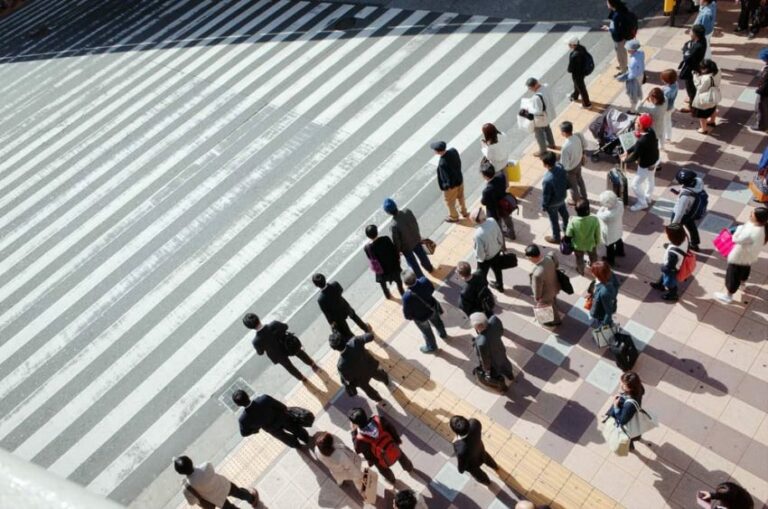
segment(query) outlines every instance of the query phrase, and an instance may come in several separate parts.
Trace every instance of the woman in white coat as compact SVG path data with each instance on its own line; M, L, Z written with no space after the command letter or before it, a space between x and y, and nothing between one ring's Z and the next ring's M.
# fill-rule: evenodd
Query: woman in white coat
M733 297L743 282L747 280L750 274L751 266L758 260L761 251L768 240L768 208L760 207L753 210L749 222L737 227L732 236L735 245L728 255L725 282L727 293L715 292L715 298L727 304L733 303Z
M319 432L314 435L314 440L315 446L318 452L317 458L328 468L337 484L341 486L344 481L351 481L359 490L362 483L363 476L362 463L360 456L343 444L340 440L330 433L324 432Z
M482 131L481 148L483 156L492 164L496 172L503 172L505 176L505 182L509 185L506 181L506 173L505 169L509 161L510 149L510 144L508 136L497 129L493 123L487 123L482 126Z
M601 205L596 214L600 222L601 229L602 241L606 247L606 255L605 259L612 267L616 267L615 260L616 256L625 257L624 245L622 237L623 233L623 212L624 204L613 191L607 190L601 193L599 198Z

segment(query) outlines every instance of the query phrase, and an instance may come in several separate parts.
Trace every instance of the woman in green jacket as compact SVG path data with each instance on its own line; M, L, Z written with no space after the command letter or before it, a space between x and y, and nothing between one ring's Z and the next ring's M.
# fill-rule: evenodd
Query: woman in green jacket
M597 248L600 243L601 233L599 219L591 214L589 201L584 200L579 200L576 205L577 218L572 218L568 225L566 231L566 235L570 240L572 244L576 261L576 269L579 274L584 275L585 271L584 255L587 254L591 263L597 261Z

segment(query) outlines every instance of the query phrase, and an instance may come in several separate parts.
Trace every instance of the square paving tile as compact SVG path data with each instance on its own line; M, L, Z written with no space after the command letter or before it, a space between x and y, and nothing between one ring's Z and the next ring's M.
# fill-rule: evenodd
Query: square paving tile
M591 319L589 315L587 310L584 309L584 303L585 299L582 295L576 302L572 308L568 311L567 315L584 324L588 325L591 323Z
M642 351L653 338L655 331L633 320L629 320L622 328L624 331L632 335L636 346L639 351Z
M733 222L732 218L725 217L716 213L710 212L699 222L699 229L711 233L717 234L724 228L730 227Z
M573 346L562 339L556 334L551 334L538 350L536 354L548 360L557 366L561 365L568 356Z
M600 359L594 368L586 378L586 381L598 388L607 394L612 394L618 385L618 382L622 372L618 367L604 359Z
M447 499L452 502L457 497L458 493L462 491L468 480L468 476L464 474L459 473L455 466L451 463L446 463L438 472L434 479L429 484Z
M722 193L721 197L743 204L748 204L753 197L752 193L749 189L748 186L735 181L730 183Z
M662 199L657 199L654 203L650 210L651 213L655 215L664 219L670 219L672 216L672 212L674 208L675 202L673 201Z

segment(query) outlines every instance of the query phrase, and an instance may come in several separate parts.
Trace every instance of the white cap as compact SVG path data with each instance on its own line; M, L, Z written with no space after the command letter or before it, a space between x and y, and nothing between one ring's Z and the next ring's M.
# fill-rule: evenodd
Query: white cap
M485 314L481 312L476 312L471 314L469 318L470 320L471 325L474 326L482 324L487 324L488 320Z
M569 45L578 45L580 41L579 42L579 38L575 37L573 37L568 40Z

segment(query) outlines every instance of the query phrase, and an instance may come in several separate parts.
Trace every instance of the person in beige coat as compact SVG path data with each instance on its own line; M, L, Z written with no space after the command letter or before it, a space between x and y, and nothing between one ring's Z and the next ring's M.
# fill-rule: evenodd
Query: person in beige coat
M351 481L359 490L362 483L363 475L362 462L360 456L342 443L338 438L331 434L326 432L319 432L314 435L314 440L315 446L318 452L317 456L320 462L328 468L337 484L341 485L346 481Z
M561 322L561 318L557 306L556 297L560 290L560 285L558 280L556 271L558 267L558 263L552 254L543 255L539 247L535 244L531 244L525 249L525 257L535 265L530 276L533 297L537 306L552 306L554 310L554 320L550 322L544 323L541 325L550 326L558 326Z

